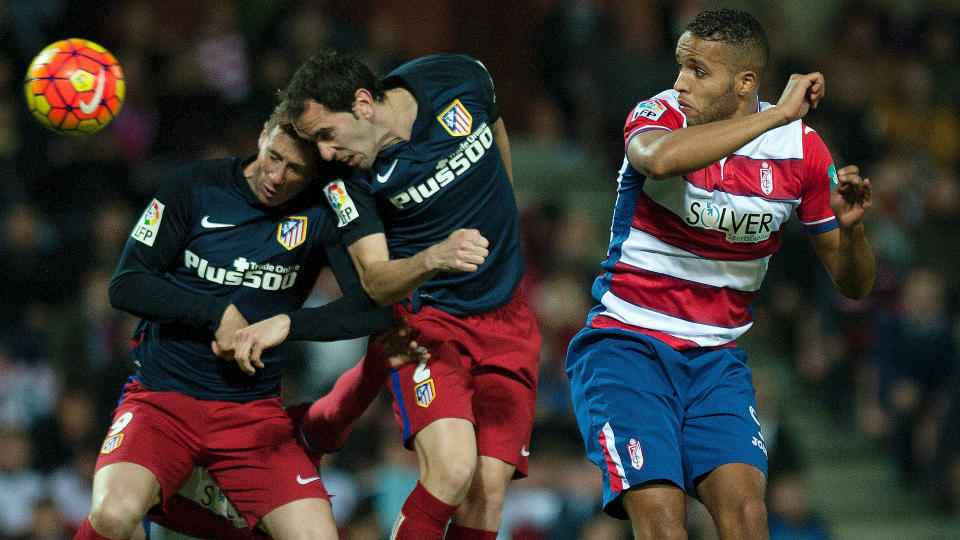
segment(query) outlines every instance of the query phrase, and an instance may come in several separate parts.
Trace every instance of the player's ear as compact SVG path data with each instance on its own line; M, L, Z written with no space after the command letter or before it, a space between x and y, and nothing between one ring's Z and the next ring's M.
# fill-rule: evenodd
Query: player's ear
M735 78L735 86L738 96L743 97L752 92L756 93L759 80L757 73L751 70L746 70L738 73Z
M353 114L359 118L368 118L372 115L374 98L371 93L366 88L360 88L355 91Z

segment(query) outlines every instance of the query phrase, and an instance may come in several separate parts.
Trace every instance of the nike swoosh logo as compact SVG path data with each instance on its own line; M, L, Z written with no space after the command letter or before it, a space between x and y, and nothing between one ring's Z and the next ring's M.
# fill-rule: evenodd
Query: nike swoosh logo
M426 362L421 362L417 367L413 375L413 379L414 383L418 384L423 382L430 377L430 369L426 367Z
M235 226L234 224L213 222L209 221L209 215L205 215L201 221L201 225L205 228L226 228Z
M386 174L377 174L376 177L377 181L382 184L387 182L398 162L398 159L395 159L393 163L390 167L386 172Z
M296 479L299 484L304 485L317 480L321 480L319 476L317 476L307 478L303 478L298 474Z
M89 103L85 103L83 100L78 100L78 103L82 112L87 115L91 114L99 107L103 94L105 83L105 72L102 67L99 72L97 86L94 94Z
M523 445L520 452L521 456L528 457L526 456L530 456L530 452L527 450L525 445Z

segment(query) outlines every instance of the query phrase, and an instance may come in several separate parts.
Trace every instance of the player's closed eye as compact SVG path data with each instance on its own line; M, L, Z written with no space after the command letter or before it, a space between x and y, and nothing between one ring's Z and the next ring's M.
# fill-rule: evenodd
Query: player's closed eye
M319 141L328 142L333 140L336 134L335 129L331 128L323 128L318 130L316 134L316 140Z

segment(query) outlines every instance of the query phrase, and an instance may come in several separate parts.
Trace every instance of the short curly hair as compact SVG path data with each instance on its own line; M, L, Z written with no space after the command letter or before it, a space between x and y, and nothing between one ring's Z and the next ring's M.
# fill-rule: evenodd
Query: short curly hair
M770 54L769 42L761 25L751 14L741 10L726 8L712 11L706 11L699 14L689 23L685 26L685 30L695 36L707 41L723 42L731 46L735 54L734 58L739 68L754 70L760 75L768 62Z

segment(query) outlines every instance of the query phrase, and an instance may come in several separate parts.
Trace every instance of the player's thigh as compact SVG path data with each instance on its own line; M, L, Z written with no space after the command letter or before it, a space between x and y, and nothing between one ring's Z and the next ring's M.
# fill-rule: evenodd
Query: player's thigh
M697 484L697 494L713 516L735 515L745 502L756 501L763 501L766 496L767 477L760 469L745 463L727 463L716 468L705 475Z
M684 487L690 492L699 488L693 484L706 475L725 465L738 463L750 465L764 476L767 470L767 458L765 445L756 409L755 392L752 381L752 373L743 361L743 352L732 349L709 352L691 360L694 370L700 364L696 379L702 386L694 393L700 398L687 407L687 414L682 437L684 453L684 475L687 483Z
M536 397L536 379L524 376L525 370L511 371L504 369L484 366L473 377L474 393L472 402L476 428L478 453L501 461L513 466L515 470L515 477L525 477L528 472L530 450L530 441L535 413Z
M151 507L160 503L160 484L154 474L144 466L129 462L115 462L104 466L95 473L92 485L92 513L98 513L107 509L115 510L119 507L125 508L127 512L137 520L144 515Z
M668 482L655 481L631 488L622 495L621 501L631 523L636 538L672 538L684 531L686 524L686 494L681 488Z
M471 375L469 371L470 358L464 355L455 342L434 336L421 335L417 341L430 349L431 359L427 364L409 364L390 373L387 384L394 398L394 412L406 447L413 448L413 440L424 428L441 419L456 418L465 420L472 425L474 421L472 399L474 389Z
M661 355L676 354L669 351L660 351L657 344L649 340L593 331L582 331L571 342L568 349L567 368L576 417L585 443L588 458L600 468L603 474L603 503L605 511L615 517L625 518L621 495L633 487L656 481L666 480L679 487L684 486L681 439L684 411Z
M220 409L225 414L234 417L236 421L211 433L210 446L201 463L209 472L216 483L242 516L252 525L279 507L299 500L312 499L329 499L317 469L293 437L292 423L279 405L279 400L257 400L259 401Z
M413 439L413 447L417 454L422 474L438 473L440 470L462 465L470 469L470 475L476 466L477 448L475 430L473 423L465 419L459 418L441 418L431 423L419 431Z
M184 427L198 415L193 407L195 400L172 392L150 392L133 383L127 385L123 398L114 413L113 422L101 447L96 466L94 496L109 497L120 492L144 502L142 497L148 497L152 505L176 494L188 479L196 456L196 442L192 437L193 430Z
M268 512L262 519L262 526L271 538L280 540L285 539L338 539L338 534L329 500L320 498L310 498L292 501L282 505Z

